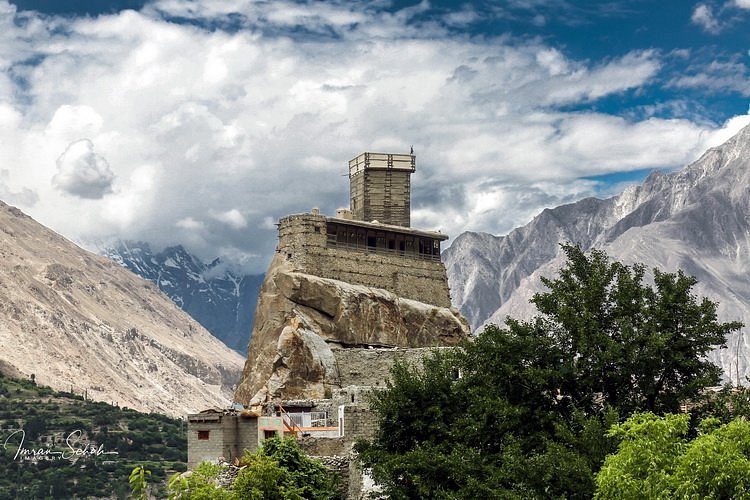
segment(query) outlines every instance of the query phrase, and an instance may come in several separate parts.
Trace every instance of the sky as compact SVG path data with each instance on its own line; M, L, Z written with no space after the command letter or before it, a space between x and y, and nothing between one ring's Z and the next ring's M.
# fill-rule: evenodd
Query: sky
M0 0L0 199L78 243L93 249L115 239L144 240L155 249L180 243L206 261L219 257L247 272L260 273L266 269L276 245L276 222L282 216L318 208L327 215L348 204L347 161L365 151L407 153L413 147L418 167L412 178L412 227L445 232L452 238L467 230L503 235L531 220L540 210L592 196L610 197L655 170L672 171L681 168L750 123L750 0L508 0L482 1L106 0Z

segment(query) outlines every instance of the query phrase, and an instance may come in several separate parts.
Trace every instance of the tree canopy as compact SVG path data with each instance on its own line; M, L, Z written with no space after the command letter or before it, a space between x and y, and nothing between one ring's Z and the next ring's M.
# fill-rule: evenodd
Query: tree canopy
M339 488L338 479L329 472L322 463L309 457L302 452L294 438L270 438L254 453L246 451L240 463L242 467L230 488L225 488L219 485L219 477L223 470L222 466L205 462L199 465L190 475L176 474L169 480L169 499L181 500L331 500L341 498L342 494ZM143 490L142 482L137 481L138 476L135 469L130 479L134 494Z
M750 422L743 418L737 418L722 426L717 418L710 418L700 422L698 436L691 440L688 436L690 416L686 414L668 414L660 418L652 413L637 413L621 424L614 426L608 434L621 440L617 452L607 457L602 468L596 475L596 498L622 500L645 498L745 499L750 498Z
M721 323L716 317L717 304L705 298L698 300L691 292L697 280L682 273L653 272L653 286L645 282L645 267L612 262L603 251L584 252L577 246L563 245L567 261L556 278L542 280L548 290L532 297L539 314L527 322L508 318L504 326L490 325L460 349L427 355L422 366L395 364L385 390L373 393L370 405L379 417L379 429L373 440L356 444L364 465L371 468L374 476L391 498L590 498L595 490L594 476L607 454L615 451L619 436L605 433L610 426L638 411L675 412L684 399L696 397L702 388L719 383L720 370L704 358L711 348L724 345L727 335L743 326L739 322Z

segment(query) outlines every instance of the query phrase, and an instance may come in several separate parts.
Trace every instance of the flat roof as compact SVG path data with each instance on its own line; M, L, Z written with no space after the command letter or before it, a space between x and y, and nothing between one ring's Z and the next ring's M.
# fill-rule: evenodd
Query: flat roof
M432 231L420 230L408 227L399 226L386 224L378 222L371 222L333 217L326 217L326 221L340 224L372 229L382 230L404 234L426 237L443 241L449 239L449 236L443 233L436 231Z

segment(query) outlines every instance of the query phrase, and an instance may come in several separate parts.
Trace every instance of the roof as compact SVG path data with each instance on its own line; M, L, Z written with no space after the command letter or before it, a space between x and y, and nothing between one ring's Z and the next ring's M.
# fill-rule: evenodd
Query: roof
M369 222L351 219L347 219L332 217L326 217L326 221L344 225L348 225L370 229L386 230L387 231L436 239L443 241L449 239L449 236L438 231L433 231L421 230L408 227L399 226L386 224L375 221Z

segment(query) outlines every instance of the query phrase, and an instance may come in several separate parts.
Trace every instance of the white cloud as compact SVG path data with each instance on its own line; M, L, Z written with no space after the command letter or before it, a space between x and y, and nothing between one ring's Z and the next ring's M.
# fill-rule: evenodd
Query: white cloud
M695 8L691 16L691 21L695 24L699 26L704 30L710 33L717 33L721 31L721 24L714 14L711 6L704 4L698 4Z
M390 13L377 8L378 2L287 2L159 0L143 10L82 19L27 16L20 21L14 7L0 0L0 144L0 170L9 170L8 179L0 179L0 196L19 195L17 203L41 222L78 241L113 236L146 240L157 246L182 243L208 260L222 254L244 259L242 265L262 273L275 245L275 222L284 215L319 207L324 214L348 204L347 160L365 150L417 151L417 169L413 181L414 226L441 229L453 237L465 229L502 233L530 219L541 208L595 194L595 183L579 179L624 169L672 168L692 160L708 142L714 129L685 120L626 120L601 113L563 110L639 89L655 79L663 65L659 52L636 51L608 60L579 61L538 39L443 37L443 25L410 23L428 4ZM473 13L465 9L449 19L454 25L471 21ZM194 19L194 24L167 22L163 16ZM201 21L214 26L232 24L233 30L199 28ZM294 38L299 30L317 35ZM8 78L10 69L23 80Z
M211 214L214 219L225 224L230 227L234 229L244 229L247 225L247 221L240 211L235 208L223 212L213 213Z
M51 181L57 188L69 194L86 199L100 199L105 195L112 192L112 186L115 176L106 160L95 152L93 143L88 139L81 139L70 144L58 158L56 162L58 171Z
M681 75L670 81L669 85L679 88L704 88L716 92L735 91L743 95L750 96L750 68L741 61L732 59L728 60L714 60L702 65L697 64L689 68Z
M745 9L750 9L750 0L734 0L734 5L740 8Z

